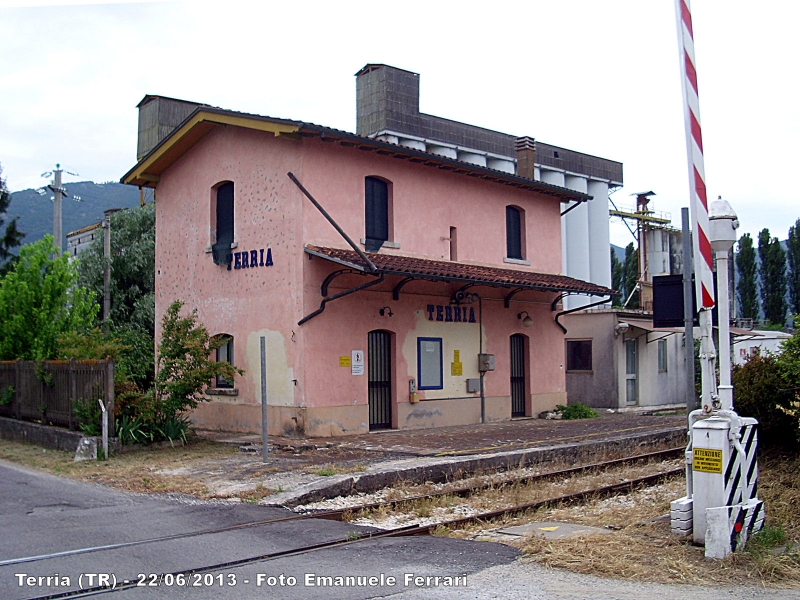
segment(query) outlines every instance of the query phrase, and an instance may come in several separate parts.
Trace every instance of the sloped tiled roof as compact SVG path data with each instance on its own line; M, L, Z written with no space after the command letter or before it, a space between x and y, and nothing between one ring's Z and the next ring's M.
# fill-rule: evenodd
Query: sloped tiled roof
M498 287L598 295L608 295L613 291L602 286L561 275L546 274L514 269L509 269L386 254L370 253L368 257L376 267L379 274L396 275L438 281L453 281ZM306 245L305 252L362 271L369 271L369 267L355 251Z
M588 202L593 196L578 191L486 167L348 132L311 123L277 118L200 105L188 117L144 156L121 179L122 183L143 186L154 186L166 169L213 129L219 126L229 125L271 132L277 135L290 134L320 138L347 147L353 147L464 175L536 192L564 201Z

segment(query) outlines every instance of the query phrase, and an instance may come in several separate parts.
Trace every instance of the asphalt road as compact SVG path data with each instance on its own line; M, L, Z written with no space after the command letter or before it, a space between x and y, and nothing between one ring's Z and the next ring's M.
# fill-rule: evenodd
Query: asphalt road
M102 575L118 589L101 595L113 598L241 598L354 599L378 597L449 582L468 588L469 576L487 567L511 563L518 557L516 551L504 545L428 537L377 539L287 557L203 570L209 566L222 565L322 542L347 539L353 532L367 529L345 523L316 519L278 523L187 537L183 534L278 518L290 514L287 510L253 505L211 503L131 494L39 473L0 461L0 598L11 600L56 596L102 583ZM174 536L178 538L69 555L68 551ZM198 570L185 578L161 575Z

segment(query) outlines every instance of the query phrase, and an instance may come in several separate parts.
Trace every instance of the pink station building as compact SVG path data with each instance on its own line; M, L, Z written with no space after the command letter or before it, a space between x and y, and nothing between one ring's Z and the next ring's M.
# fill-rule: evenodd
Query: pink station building
M583 295L591 302L608 298L608 286L562 275L562 213L565 206L580 206L591 200L589 194L542 181L542 169L583 170L588 178L621 181L621 164L547 145L418 112L419 75L384 65L367 65L357 74L358 134L302 122L237 112L149 94L140 102L138 162L122 179L123 183L156 189L156 313L158 321L172 300L183 300L186 312L194 309L210 333L226 337L215 358L229 361L246 372L232 381L212 381L192 420L199 427L240 432L261 432L261 402L267 402L268 434L299 437L353 434L381 428L412 429L497 421L532 415L568 402L565 383L565 331L559 321L566 296ZM566 164L554 165L553 154Z

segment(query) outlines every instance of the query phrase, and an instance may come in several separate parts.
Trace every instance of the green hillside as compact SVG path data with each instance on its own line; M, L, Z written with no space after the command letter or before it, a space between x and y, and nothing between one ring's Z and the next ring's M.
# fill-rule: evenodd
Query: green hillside
M105 210L116 208L130 208L139 204L139 190L135 187L113 182L99 184L89 181L82 182L68 182L63 185L70 196L62 201L62 230L65 236L70 232L101 221ZM19 217L18 228L27 235L23 240L25 244L34 242L53 231L52 214L53 210L52 193L48 190L46 195L41 195L34 189L28 189L12 193L8 213L8 220ZM72 195L81 196L81 201L77 202L73 200ZM61 242L66 249L66 236Z

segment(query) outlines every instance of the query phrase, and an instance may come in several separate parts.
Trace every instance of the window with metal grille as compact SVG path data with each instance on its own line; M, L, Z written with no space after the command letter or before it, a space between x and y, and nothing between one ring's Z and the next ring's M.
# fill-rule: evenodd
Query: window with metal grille
M569 340L566 342L567 366L567 371L592 371L592 340Z
M667 372L668 368L668 363L667 340L665 339L659 339L658 342L658 372Z
M506 258L524 260L524 240L523 211L517 207L511 206L506 206L506 229L507 249Z
M232 254L231 247L234 240L234 184L230 182L225 182L216 187L216 193L214 213L215 219L214 227L215 231L212 253L214 263L220 265L226 265L230 268Z
M219 362L227 362L233 365L233 337L229 335L222 335L223 341L222 345L216 349L216 360ZM215 386L218 388L233 388L233 381L229 381L221 376L216 376Z
M383 243L389 240L389 185L386 181L373 177L365 177L365 250L373 252L379 250Z

